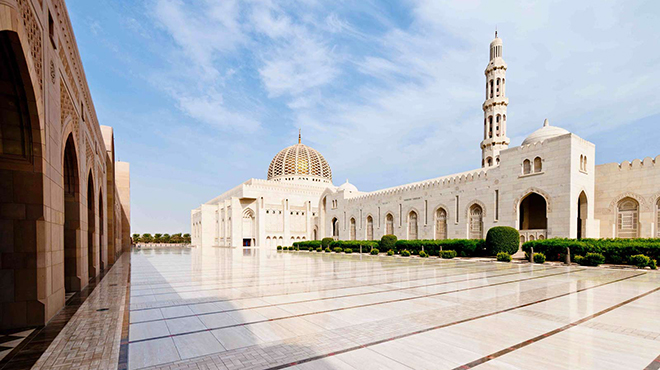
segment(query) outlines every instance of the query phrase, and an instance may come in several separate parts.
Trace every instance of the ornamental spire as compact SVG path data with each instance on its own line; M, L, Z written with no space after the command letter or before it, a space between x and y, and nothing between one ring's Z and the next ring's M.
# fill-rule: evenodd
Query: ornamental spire
M298 140L299 138L298 143L299 144L301 144L301 129L299 129L299 136Z

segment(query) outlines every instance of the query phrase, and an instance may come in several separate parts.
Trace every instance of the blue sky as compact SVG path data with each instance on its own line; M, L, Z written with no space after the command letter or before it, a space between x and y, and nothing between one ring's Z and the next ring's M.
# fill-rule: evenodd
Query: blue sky
M597 164L660 155L660 104L659 71L660 2L654 1L445 1L439 0L361 1L103 0L67 0L67 4L100 123L115 127L117 159L131 163L133 232L189 232L189 210L250 178L265 178L269 162L279 150L296 142L298 129L302 127L304 143L320 151L331 165L336 185L350 179L362 192L479 168L485 70L495 27L504 42L504 58L507 63L508 133L516 146L548 117L551 124L563 127L597 144Z

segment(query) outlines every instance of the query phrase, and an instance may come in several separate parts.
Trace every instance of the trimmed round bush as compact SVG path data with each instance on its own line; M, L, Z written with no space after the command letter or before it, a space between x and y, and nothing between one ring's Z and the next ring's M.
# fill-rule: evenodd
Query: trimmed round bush
M387 255L389 256L393 256L395 254L393 250L391 249L387 251Z
M323 238L321 241L321 245L323 249L329 248L330 244L331 243L335 240L334 239L330 237L326 237L328 238Z
M388 250L395 249L395 246L397 241L397 237L394 235L383 235L380 242L379 248L384 250Z
M497 255L497 261L504 262L511 262L512 258L510 254L506 252L499 252Z
M373 248L370 253L372 255L377 255L379 254L379 250L377 248Z
M298 247L297 245L295 248L294 246L295 251L299 251L300 249L299 245Z
M324 249L322 247L318 247L317 249L316 247L316 252L320 252Z
M598 253L587 253L583 259L581 265L586 266L597 266L604 263L605 262L605 258L602 254Z
M520 243L520 236L518 230L507 226L497 226L489 229L486 238L486 252L490 255L496 255L501 252L505 252L511 255L514 254L518 251Z
M542 253L535 253L533 257L534 262L538 264L543 264L546 260L546 256Z
M324 251L326 253L331 253L331 252L330 248L325 248Z
M427 258L428 256L428 254L424 251L420 251L419 256L422 258Z
M444 259L452 259L456 257L457 255L456 251L452 250L442 250L444 251L440 251L439 256Z
M344 250L340 247L335 247L334 250L335 253L340 253Z
M408 257L412 254L407 250L402 250L401 252L401 256L406 257Z
M277 250L280 251L282 250L282 246L277 246Z
M648 266L650 266L651 260L649 257L641 254L637 254L639 255L634 255L630 257L630 264L634 265L639 268L644 268Z
M346 254L350 254L354 252L353 251L351 248L348 248L344 249L344 251Z
M652 270L656 270L657 268L657 263L655 259L651 259L650 262L649 266Z

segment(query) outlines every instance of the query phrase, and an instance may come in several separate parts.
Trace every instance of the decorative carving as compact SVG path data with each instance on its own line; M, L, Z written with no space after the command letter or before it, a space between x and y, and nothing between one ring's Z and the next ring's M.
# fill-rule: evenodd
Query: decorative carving
M612 211L613 212L615 211L620 200L621 200L628 197L634 199L639 203L640 209L642 208L647 209L647 203L644 198L640 195L631 192L627 192L622 194L621 194L613 199L610 204L608 208L608 210Z
M19 0L17 1L27 36L30 48L30 52L35 70L39 83L40 90L43 90L43 73L42 50L42 31L40 26L28 0Z
M532 193L536 193L540 195L545 199L547 207L547 213L550 214L551 212L551 199L549 195L544 191L534 187L531 187L524 191L521 196L515 199L513 203L513 209L514 215L517 215L519 207L521 200L527 196Z
M475 204L480 206L483 212L482 217L485 218L486 216L486 207L484 203L479 200L471 200L467 205L465 209L465 211L466 219L469 220L469 216L470 208Z
M73 76L67 56L65 52L65 48L63 46L60 41L59 46L59 57L62 62L69 86L73 93L73 100L77 101L79 96L79 92L74 80Z
M63 81L60 79L60 99L61 121L62 129L64 125L68 118L72 118L74 122L74 130L77 137L78 131L78 124L77 113L74 107L70 96Z
M56 75L55 66L53 60L51 60L50 63L50 74L52 83L55 84L56 79Z

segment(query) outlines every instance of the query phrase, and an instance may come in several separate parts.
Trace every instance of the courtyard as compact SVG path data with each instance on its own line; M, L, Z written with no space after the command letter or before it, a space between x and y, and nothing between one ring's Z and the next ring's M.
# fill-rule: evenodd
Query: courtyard
M92 344L90 337L105 342L106 350L98 356L100 368L112 367L117 360L120 368L207 369L568 369L658 369L660 349L660 274L648 270L591 268L542 264L499 263L490 261L429 259L234 248L174 248L133 250L127 271L129 254L125 254L100 283L39 361L36 368L68 364L77 368L89 367L92 357L74 354L76 340ZM101 328L81 330L98 323L98 307L105 307L119 322L106 318ZM116 327L119 331L100 336L97 331Z

